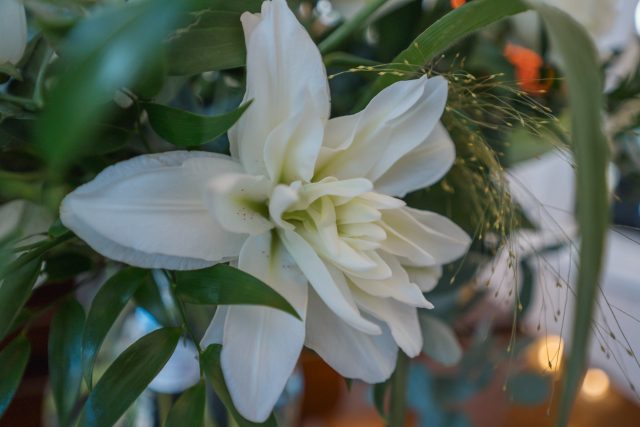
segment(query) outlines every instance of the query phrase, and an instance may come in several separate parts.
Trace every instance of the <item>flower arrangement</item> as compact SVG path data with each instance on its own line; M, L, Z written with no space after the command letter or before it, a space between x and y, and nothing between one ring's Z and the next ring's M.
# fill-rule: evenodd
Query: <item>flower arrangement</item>
M487 334L489 314L502 312L497 298L506 280L511 338L498 359L518 357L516 338L537 287L527 257L539 255L553 245L576 245L575 312L566 367L562 372L561 402L553 420L565 426L587 362L587 351L598 294L609 205L607 178L609 139L622 140L635 125L635 116L605 135L600 62L606 60L609 104L616 107L634 97L632 72L618 64L617 44L598 54L599 35L582 15L575 17L538 0L406 1L217 0L113 2L0 1L0 176L0 218L0 340L0 415L6 411L19 385L32 350L27 333L40 318L54 312L48 339L49 381L57 425L112 426L132 415L146 389L180 396L161 416L164 425L209 425L208 417L238 426L286 424L280 410L302 352L314 354L344 379L373 385L374 405L389 426L404 426L408 407L428 418L421 401L428 379L441 371L431 365L463 367L449 382L480 390L494 373L486 359L497 350L479 339L460 345L461 322ZM537 191L527 169L510 168L520 152L508 146L530 139L549 141L576 164L554 190ZM572 192L575 184L576 216L553 233L534 212L539 201L566 184ZM522 36L529 14L549 51ZM504 379L515 390L550 381L539 374L518 388L514 375ZM484 380L470 381L464 367L473 365L486 372ZM547 151L549 144L533 144L523 157ZM34 310L35 297L46 292L53 296ZM121 350L110 336L130 334ZM428 411L455 417L464 417L440 407ZM572 131L561 113L568 105ZM212 400L222 405L206 411Z

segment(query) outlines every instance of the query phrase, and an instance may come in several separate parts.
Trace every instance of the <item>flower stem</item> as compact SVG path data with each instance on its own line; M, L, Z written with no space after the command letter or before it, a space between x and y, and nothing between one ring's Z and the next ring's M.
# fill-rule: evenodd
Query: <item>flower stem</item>
M362 26L368 18L380 8L387 0L375 0L370 2L367 6L363 8L350 20L346 22L334 31L318 45L320 51L323 55L337 48L345 39Z
M409 358L399 349L397 362L395 371L391 380L391 395L389 419L389 427L404 427L405 423L406 403L406 393L409 362Z

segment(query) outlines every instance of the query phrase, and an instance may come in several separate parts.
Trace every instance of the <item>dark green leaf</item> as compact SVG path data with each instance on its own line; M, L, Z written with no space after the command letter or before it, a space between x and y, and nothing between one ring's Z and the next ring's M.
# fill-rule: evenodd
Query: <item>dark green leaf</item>
M207 378L211 383L215 392L225 406L236 423L240 427L253 427L257 426L276 427L277 423L273 414L263 423L255 423L247 420L239 414L233 403L225 382L220 364L220 357L222 346L217 344L212 344L204 351L201 357L201 366Z
M82 335L85 317L84 308L74 299L69 299L60 306L52 322L49 338L49 362L50 382L55 405L57 410L58 422L60 426L66 426L77 399L82 379L81 353Z
M242 67L245 63L246 52L243 32L240 20L240 13L234 12L204 10L192 14L192 20L187 25L176 32L167 43L167 50L169 74L176 75L190 75L208 71Z
M48 280L57 281L68 279L73 277L80 273L90 270L92 266L92 262L90 258L77 252L65 251L66 252L61 252L47 258L45 266L45 270L47 274Z
M455 9L437 21L418 36L409 47L396 56L391 63L396 64L407 64L403 67L404 75L400 76L388 73L378 78L375 84L360 103L361 108L376 94L386 87L397 81L412 77L423 67L427 65L434 57L456 42L474 32L506 17L525 11L527 8L519 0L475 0Z
M166 420L165 427L201 427L204 425L205 391L205 386L204 381L185 391L172 407Z
M134 268L126 268L117 273L106 282L100 289L93 300L88 315L82 339L82 371L87 384L90 388L92 384L92 375L94 362L102 343L108 332L120 313L124 308L135 292L148 275L147 271Z
M388 379L386 382L378 383L373 385L373 400L374 406L382 419L386 419L387 415L386 407L385 407L387 392L389 389L390 382Z
M0 417L3 415L10 403L19 385L30 355L30 344L24 335L21 335L8 344L0 353Z
M145 310L154 317L157 322L163 326L177 326L177 321L171 317L163 300L157 285L151 274L147 274L143 281L134 294L134 299L137 305Z
M232 111L218 116L206 116L194 114L189 112L158 104L150 103L145 103L144 107L148 114L150 124L156 133L169 142L180 147L189 147L198 146L210 141L223 134L235 123L249 106L250 101Z
M141 338L123 352L107 370L90 393L80 417L79 426L104 427L111 427L125 412L161 370L173 353L180 337L180 330L176 328L163 328L155 331Z
M117 90L134 82L142 70L145 63L157 53L163 40L186 2L167 0L155 0L128 3L106 8L75 26L62 49L61 57L68 61L68 67L51 93L47 107L41 116L36 134L36 142L55 173L59 172L84 150L83 143L90 142L91 126L103 112Z
M583 27L567 14L554 7L538 1L531 1L527 3L539 13L546 26L552 43L562 56L566 78L568 83L572 120L571 140L575 156L577 184L577 218L581 236L578 275L575 287L577 293L570 352L563 378L563 391L560 409L559 425L566 425L586 365L594 306L599 287L599 280L603 258L604 241L609 220L607 177L607 167L609 156L607 141L603 133L602 111L603 107L602 83L598 58L593 42Z
M245 305L262 305L279 309L299 318L295 309L289 304L287 300L262 281L238 269L223 264L219 264L210 268L201 270L176 272L176 291L185 302L197 304L226 305L240 304Z
M1 282L0 287L0 341L6 334L11 327L15 319L31 294L32 288L40 271L41 263L41 259L37 258L26 262L21 266L8 273ZM28 257L30 254L24 254L16 262L24 257Z
M550 394L551 388L551 379L547 376L543 376L535 373L527 372L511 375L507 381L507 389L512 399L517 403L525 405L539 405L545 402Z

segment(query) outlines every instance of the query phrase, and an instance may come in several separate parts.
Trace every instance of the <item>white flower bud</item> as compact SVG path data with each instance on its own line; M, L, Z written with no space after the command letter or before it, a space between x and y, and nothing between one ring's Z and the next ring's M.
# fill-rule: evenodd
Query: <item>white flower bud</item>
M21 58L25 50L27 39L27 27L26 14L24 6L19 0L0 0L0 65L8 63L15 65Z

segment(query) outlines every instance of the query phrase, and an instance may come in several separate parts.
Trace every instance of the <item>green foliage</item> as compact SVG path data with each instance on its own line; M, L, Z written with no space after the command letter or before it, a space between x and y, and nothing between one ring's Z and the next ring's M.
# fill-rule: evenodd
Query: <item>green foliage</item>
M29 342L24 335L20 335L6 346L0 353L0 417L3 415L10 403L18 387L28 361L31 349Z
M234 110L217 116L204 116L158 104L150 103L143 104L144 108L148 112L149 121L155 132L167 141L179 147L192 147L201 145L212 140L225 133L241 116L250 105L250 101Z
M148 276L148 271L132 268L125 268L109 279L100 289L93 300L88 315L82 338L82 370L87 386L92 387L92 380L93 366L99 350L108 332L119 315L139 287Z
M164 328L155 331L141 338L124 351L107 370L90 393L80 416L79 427L111 427L126 411L164 366L172 354L180 337L180 330L176 328Z
M170 412L164 425L166 427L202 427L204 424L205 403L206 391L204 381L199 383L185 391L172 407Z
M83 272L91 270L93 263L89 257L76 251L62 251L46 258L45 270L48 279L52 281L59 281L73 278L74 277Z
M238 304L247 305L262 305L272 307L286 312L297 318L300 318L296 311L287 300L262 281L238 269L223 264L219 264L207 269L192 271L181 271L175 273L177 294L186 302L195 304L228 305Z
M277 427L277 423L273 414L263 423L254 423L247 420L242 417L235 408L224 380L223 373L220 364L220 357L222 346L217 344L211 344L202 354L200 360L201 366L207 378L212 385L215 392L227 409L238 427L254 427L258 426L269 427Z
M35 140L53 172L60 172L89 146L92 125L101 114L118 89L134 82L144 65L159 48L159 43L170 29L182 7L183 3L170 0L156 0L131 3L110 7L81 22L73 28L62 49L62 56L67 62L67 68L50 95L46 108L40 118Z
M41 258L36 258L31 260L27 260L4 276L0 286L0 340L5 337L22 308L27 301L31 293L32 288L40 271L41 265ZM16 263L25 258L29 254L26 254L16 260Z
M82 343L82 334L85 316L82 306L74 299L69 299L60 305L51 325L48 350L49 356L49 371L51 388L58 418L58 426L69 426L70 416L76 402L82 381L81 349Z

